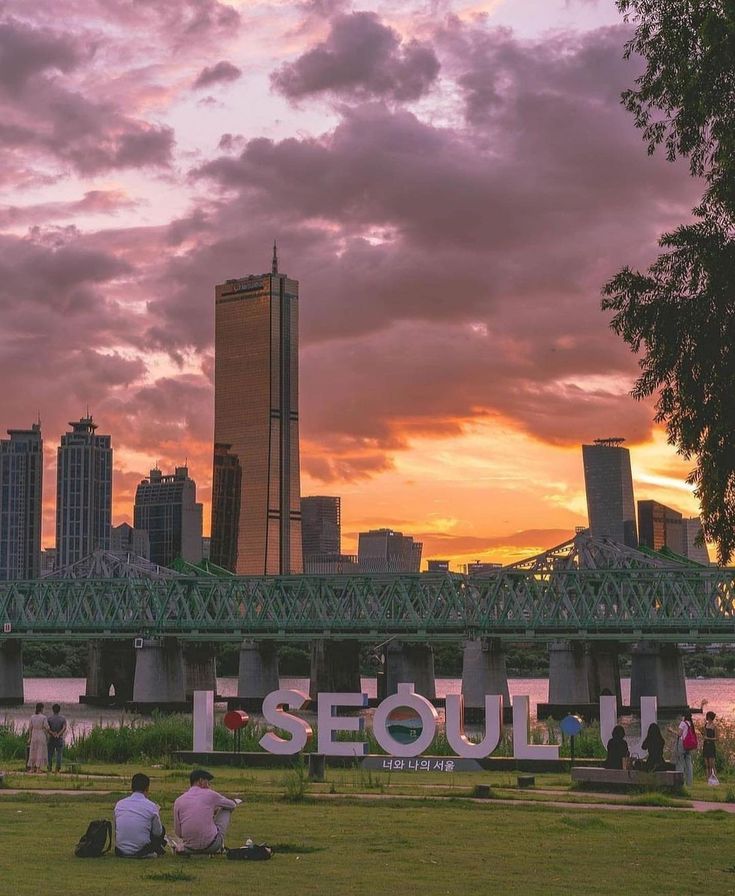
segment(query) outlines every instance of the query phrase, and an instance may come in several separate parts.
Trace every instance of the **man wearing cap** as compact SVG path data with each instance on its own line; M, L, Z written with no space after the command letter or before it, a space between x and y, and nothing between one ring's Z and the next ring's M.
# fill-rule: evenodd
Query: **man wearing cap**
M198 769L190 772L190 789L175 800L174 807L174 826L176 835L183 841L183 847L180 851L186 853L217 853L224 850L224 838L230 823L232 812L242 800L231 800L221 795L209 786L214 776L206 770Z

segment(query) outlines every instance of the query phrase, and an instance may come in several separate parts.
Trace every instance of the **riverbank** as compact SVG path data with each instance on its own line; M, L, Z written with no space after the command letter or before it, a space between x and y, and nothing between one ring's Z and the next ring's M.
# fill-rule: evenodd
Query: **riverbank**
M126 793L130 774L141 769L152 777L151 797L160 804L163 823L171 828L173 799L188 786L188 769L98 765L72 775L30 776L11 770L9 782L27 792L0 791L0 828L3 832L0 868L6 892L29 896L52 885L80 896L160 893L162 883L171 894L253 890L264 896L359 896L390 891L431 896L461 892L469 896L564 893L586 896L617 892L645 896L660 889L663 881L674 881L672 893L694 892L677 884L692 880L692 855L707 872L709 894L733 892L733 868L727 847L731 815L696 806L696 801L641 794L631 797L581 794L570 789L568 775L539 775L534 791L518 791L510 773L480 775L491 787L492 799L473 799L477 775L402 774L368 775L360 770L331 770L324 784L310 784L298 770L218 770L214 785L219 791L246 801L234 814L228 840L234 846L249 837L275 846L273 861L243 865L219 857L184 860L173 857L127 863L109 856L96 861L73 858L72 848L91 818L111 818L115 801ZM692 797L726 795L697 782L692 789Z

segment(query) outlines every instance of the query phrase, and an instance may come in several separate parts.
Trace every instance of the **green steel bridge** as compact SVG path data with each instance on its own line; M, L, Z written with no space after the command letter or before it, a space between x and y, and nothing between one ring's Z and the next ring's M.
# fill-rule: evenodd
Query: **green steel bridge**
M301 641L314 638L377 640L396 637L425 643L479 636L517 641L568 639L589 640L700 642L735 642L735 570L678 565L626 566L599 568L557 568L547 554L545 563L527 563L494 571L482 579L455 575L287 577L181 576L166 578L74 578L0 583L0 623L3 639L42 640L111 639L172 636L187 640L234 641L245 638Z

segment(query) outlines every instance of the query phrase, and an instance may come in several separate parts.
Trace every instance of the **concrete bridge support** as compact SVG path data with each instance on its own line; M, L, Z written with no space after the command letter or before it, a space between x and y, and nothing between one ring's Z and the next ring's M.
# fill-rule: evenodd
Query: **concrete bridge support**
M88 662L85 694L80 696L79 702L99 706L121 706L132 700L135 669L135 652L131 641L96 640L89 642L88 653ZM110 688L114 688L114 695L110 695Z
M361 689L360 666L360 645L358 641L330 640L320 639L311 643L310 698L315 701L319 692L340 692L359 693Z
M216 692L217 686L215 649L212 644L204 643L189 643L184 644L183 652L185 676L185 692L187 700L193 698L193 692L197 690Z
M0 705L7 706L22 705L24 701L22 651L22 642L16 639L0 641Z
M560 641L549 642L549 702L545 704L539 703L537 709L537 718L542 719L550 717L561 718L570 713L579 713L588 718L593 717L597 711L590 694L589 677L589 661L586 643L579 641Z
M436 699L433 651L431 645L420 643L405 643L391 640L386 646L385 653L384 674L379 679L379 689L378 698L382 699L397 692L398 683L414 683L414 691L430 700Z
M633 646L631 653L631 708L635 711L640 711L640 696L656 696L659 711L678 712L688 707L686 685L681 653L677 644L641 642Z
M604 694L616 697L618 712L622 709L622 698L619 665L619 643L612 641L594 641L588 643L588 685L590 701L595 704L599 704L599 697Z
M133 694L133 703L137 709L157 708L174 710L187 707L185 688L185 676L182 643L174 638L159 638L157 639L140 639L142 646L136 648L135 654L136 658Z
M464 642L463 653L462 688L466 713L468 719L479 713L484 713L485 694L501 695L503 699L504 715L511 707L508 684L505 653L501 642L496 639L469 639Z
M249 711L259 711L262 706L262 700L269 693L279 688L279 680L277 650L275 643L268 641L258 642L249 639L242 642L240 650L237 700L232 703Z

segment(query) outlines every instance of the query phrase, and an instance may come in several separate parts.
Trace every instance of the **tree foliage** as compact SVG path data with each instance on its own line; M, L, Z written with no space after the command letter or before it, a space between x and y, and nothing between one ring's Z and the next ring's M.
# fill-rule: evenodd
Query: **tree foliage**
M645 274L625 268L603 288L602 308L616 312L610 326L639 354L641 371L632 393L638 399L657 394L656 421L665 424L670 443L687 459L696 458L696 465L689 478L700 501L705 536L716 544L720 563L727 563L735 550L735 4L732 0L617 0L617 6L637 28L624 53L642 55L646 61L646 71L622 97L652 152L662 144L670 161L682 156L688 158L692 175L706 179L705 196L693 213L693 221L661 237L659 244L664 251Z

